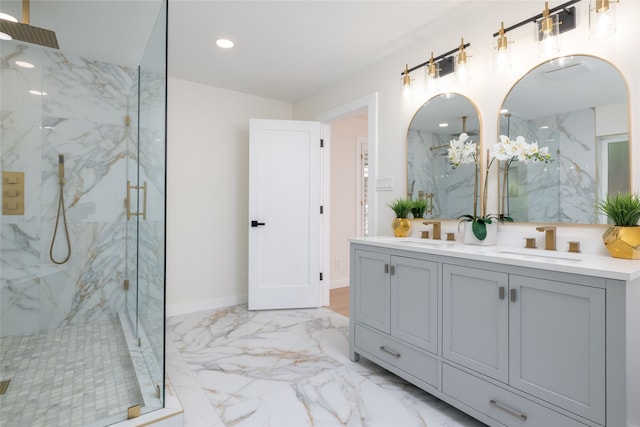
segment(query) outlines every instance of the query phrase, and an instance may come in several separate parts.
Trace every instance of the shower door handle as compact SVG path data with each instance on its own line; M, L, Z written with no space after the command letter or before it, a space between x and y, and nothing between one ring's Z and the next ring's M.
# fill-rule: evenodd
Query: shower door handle
M252 220L251 223L251 227L255 227L267 225L263 222L259 222L256 220Z
M147 183L145 180L143 185L139 186L131 185L129 180L127 183L127 196L126 201L127 217L127 221L131 220L131 216L142 216L143 220L146 220L147 202ZM143 212L131 212L131 189L139 190L143 190Z

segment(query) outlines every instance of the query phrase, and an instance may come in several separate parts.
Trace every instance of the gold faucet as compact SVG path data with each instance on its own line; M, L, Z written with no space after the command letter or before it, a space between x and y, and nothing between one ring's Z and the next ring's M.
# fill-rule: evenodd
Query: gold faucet
M423 224L426 225L432 225L433 227L433 239L436 240L441 240L441 225L440 221L424 221Z
M556 250L556 227L550 226L545 226L541 227L537 227L536 230L540 232L545 232L545 250Z

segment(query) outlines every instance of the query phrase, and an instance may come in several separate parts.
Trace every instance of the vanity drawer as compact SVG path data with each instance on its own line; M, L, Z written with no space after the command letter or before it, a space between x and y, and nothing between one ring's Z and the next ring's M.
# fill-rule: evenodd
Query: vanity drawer
M356 323L355 326L355 345L357 349L360 349L381 360L409 374L434 387L439 389L438 378L438 362L434 358L423 352L397 340L390 336L367 328Z
M508 426L553 427L584 427L584 424L508 391L446 364L443 364L443 385L442 389L444 393L500 422Z

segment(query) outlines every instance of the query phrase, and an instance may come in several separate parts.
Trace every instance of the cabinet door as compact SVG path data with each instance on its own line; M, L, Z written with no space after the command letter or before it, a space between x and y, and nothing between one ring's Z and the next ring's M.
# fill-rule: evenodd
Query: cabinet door
M390 333L390 256L382 253L355 250L355 308L354 320L372 327L386 333Z
M509 279L511 292L516 292L510 306L510 381L511 385L601 424L605 423L605 291L602 289L540 279L511 275Z
M396 337L421 348L438 354L438 263L404 257L391 257L391 334Z
M443 264L443 357L506 383L508 379L508 302L506 298L508 282L507 274L452 265Z

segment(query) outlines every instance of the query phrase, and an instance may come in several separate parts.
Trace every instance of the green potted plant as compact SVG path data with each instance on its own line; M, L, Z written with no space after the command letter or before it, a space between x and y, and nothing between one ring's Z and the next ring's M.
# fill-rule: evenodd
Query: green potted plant
M423 219L425 213L427 208L427 201L425 200L414 200L413 202L412 200L412 205L410 210L413 217L413 218L418 219Z
M612 257L630 259L640 259L640 227L638 223L640 220L640 195L628 192L607 195L607 199L598 203L597 208L614 224L607 229L603 235L604 243Z
M387 205L395 212L395 218L392 223L393 232L395 237L407 237L411 230L411 222L408 218L414 203L407 199L396 199Z

